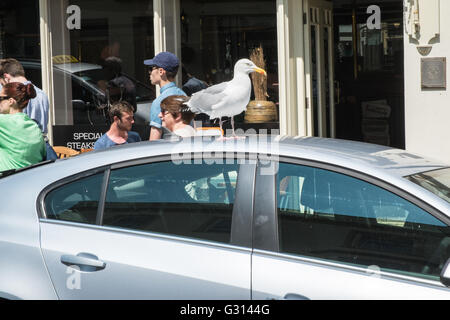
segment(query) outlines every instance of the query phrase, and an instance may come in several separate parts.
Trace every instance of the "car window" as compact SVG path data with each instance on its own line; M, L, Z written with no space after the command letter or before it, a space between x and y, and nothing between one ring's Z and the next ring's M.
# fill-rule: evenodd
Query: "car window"
M238 168L238 164L212 164L203 162L199 164L176 164L172 162L159 162L119 169L111 171L107 193L103 221L103 225L144 231L148 231L215 241L229 243L230 241L232 214L235 193Z
M44 201L45 207L45 214L48 219L52 219L91 224L95 224L102 186L103 176L103 172L89 177L84 178L68 183L49 192L46 196Z
M384 189L361 180L341 174L321 169L298 165L282 163L278 173L277 186L280 250L284 252L330 260L361 266L376 266L383 270L438 280L441 271L450 254L450 234L448 226L420 208L400 197Z
M417 184L438 196L444 200L450 203L450 168L445 168L441 169L419 173L405 177L409 180Z

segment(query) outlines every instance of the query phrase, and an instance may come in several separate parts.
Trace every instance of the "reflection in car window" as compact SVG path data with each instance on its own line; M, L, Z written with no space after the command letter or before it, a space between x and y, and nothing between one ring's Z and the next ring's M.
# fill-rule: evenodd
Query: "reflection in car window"
M342 174L300 165L280 164L277 186L280 247L282 252L314 257L362 266L377 266L383 270L428 278L438 281L441 270L449 257L450 249L450 228L428 213L402 198L383 189L363 181Z
M430 191L444 200L450 203L450 168L443 169L435 170L416 174L406 177L406 178L411 181Z
M95 225L103 178L103 172L92 176L74 181L57 188L48 193L44 200L46 217L52 219L83 223L91 224Z
M213 164L203 162L202 164L176 164L172 162L159 162L114 170L111 172L105 206L103 225L183 236L227 243L230 241L232 214L238 168L238 164Z

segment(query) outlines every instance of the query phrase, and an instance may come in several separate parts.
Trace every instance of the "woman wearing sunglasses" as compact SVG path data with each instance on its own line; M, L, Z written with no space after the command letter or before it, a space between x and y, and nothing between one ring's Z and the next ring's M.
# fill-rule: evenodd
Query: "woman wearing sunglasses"
M166 128L173 133L181 137L188 137L195 136L196 132L194 128L190 124L195 116L184 104L189 100L189 97L178 95L174 95L166 98L161 102L161 112L159 113L159 117L162 122L162 126Z
M26 114L22 112L27 105L29 100L37 96L32 84L24 84L17 82L11 82L3 86L0 92L0 172L12 169L16 169L40 162L45 158L46 153L45 148L45 143L41 131L36 122L30 119Z

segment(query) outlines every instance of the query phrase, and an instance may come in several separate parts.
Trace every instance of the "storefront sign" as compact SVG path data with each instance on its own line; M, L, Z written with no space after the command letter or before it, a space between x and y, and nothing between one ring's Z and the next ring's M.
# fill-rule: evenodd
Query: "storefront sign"
M446 57L435 57L433 58L421 58L421 85L422 89L439 89L446 90Z
M109 130L109 126L94 126L72 125L61 125L53 127L53 146L65 146L77 150L93 148L96 141L102 135Z
M77 150L93 148L96 141L105 133L109 130L109 126L72 125L58 125L53 127L53 146L65 146ZM141 126L135 125L132 130L138 132L142 140L148 140L150 126Z

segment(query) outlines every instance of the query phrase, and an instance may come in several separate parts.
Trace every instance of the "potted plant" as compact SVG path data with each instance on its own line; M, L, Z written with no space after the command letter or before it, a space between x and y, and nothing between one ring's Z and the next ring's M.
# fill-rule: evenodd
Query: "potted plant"
M255 100L250 101L246 110L244 120L247 123L261 123L277 121L277 110L274 102L266 100L268 96L267 91L267 77L258 73L252 73L251 78L254 92ZM250 59L259 67L266 70L266 66L262 45L253 49L250 55Z

